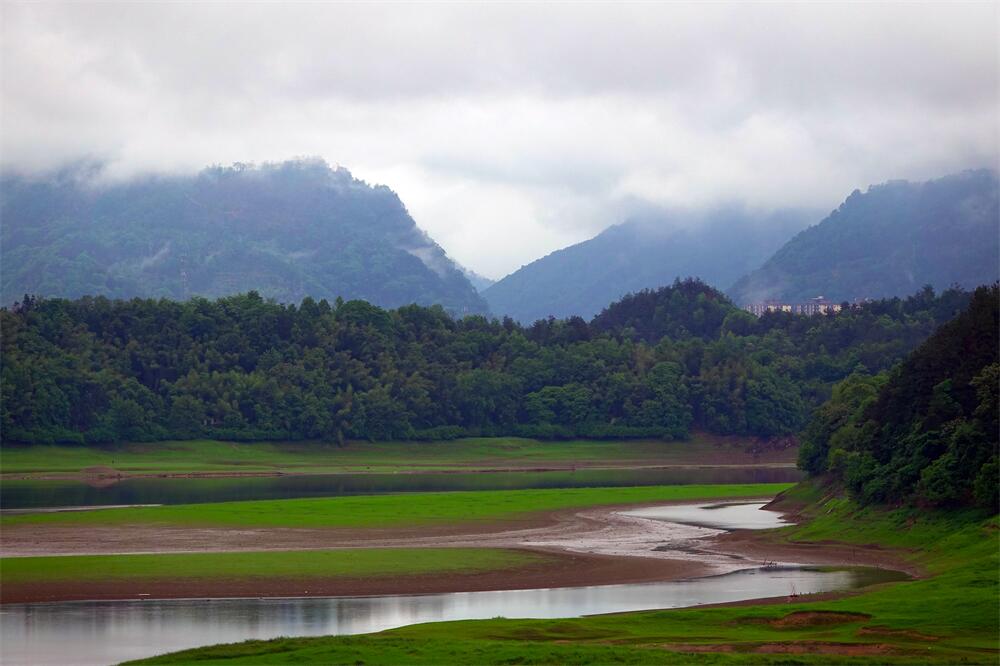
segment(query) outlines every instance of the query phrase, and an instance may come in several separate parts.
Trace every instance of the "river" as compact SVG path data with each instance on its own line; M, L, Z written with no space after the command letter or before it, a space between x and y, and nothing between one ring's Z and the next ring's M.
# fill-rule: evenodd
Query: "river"
M645 584L422 595L337 598L233 599L52 603L6 605L0 608L0 651L4 665L109 664L202 645L286 636L312 636L368 633L417 623L498 617L517 618L556 618L605 613L673 608L760 598L853 589L878 582L901 579L897 573L874 569L824 570L784 567L755 569L695 580Z

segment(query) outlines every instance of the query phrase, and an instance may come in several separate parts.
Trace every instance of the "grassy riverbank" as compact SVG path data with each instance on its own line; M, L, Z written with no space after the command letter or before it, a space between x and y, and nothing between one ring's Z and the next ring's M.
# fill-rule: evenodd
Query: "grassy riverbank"
M439 664L478 663L750 663L937 663L996 664L998 657L998 519L974 512L860 509L845 499L826 498L799 488L800 498L818 500L808 509L809 520L802 525L774 531L774 539L810 542L834 541L905 549L908 559L931 575L927 579L882 586L858 595L835 600L634 613L558 620L487 620L418 625L365 636L285 639L209 647L159 657L141 663L258 664L294 663Z
M485 548L431 548L393 549L360 548L329 550L159 554L6 558L0 571L0 587L15 584L68 581L171 580L229 578L287 578L393 576L456 572L468 573L512 568L538 563L544 557L525 551Z
M63 446L5 446L0 452L0 467L5 475L66 475L90 473L154 474L243 473L336 473L551 468L691 465L743 465L755 463L792 464L795 459L795 450L771 452L757 458L746 451L748 440L695 433L689 441L669 442L654 440L604 441L585 440L549 441L515 438L474 438L433 442L352 442L344 447L318 443L241 443L201 440L132 444L106 448Z
M0 527L7 529L40 525L66 525L111 526L148 524L177 526L319 528L382 528L415 527L435 524L509 520L547 511L622 504L667 501L691 501L736 498L770 497L788 488L791 484L728 484L720 485L649 486L645 487L549 489L503 491L471 491L278 500L248 501L13 515L0 518Z

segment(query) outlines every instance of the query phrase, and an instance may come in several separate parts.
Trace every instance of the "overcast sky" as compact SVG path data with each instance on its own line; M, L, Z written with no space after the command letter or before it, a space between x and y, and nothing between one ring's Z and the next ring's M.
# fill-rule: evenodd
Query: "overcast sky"
M191 171L209 164L319 156L398 192L418 223L460 263L493 278L620 221L637 205L700 207L737 203L763 208L798 206L832 209L854 188L894 178L923 179L970 167L997 167L1000 102L1000 3L784 4L395 4L131 3L23 4L2 2L0 161L5 169L42 170L85 157L105 161L116 178L147 171Z

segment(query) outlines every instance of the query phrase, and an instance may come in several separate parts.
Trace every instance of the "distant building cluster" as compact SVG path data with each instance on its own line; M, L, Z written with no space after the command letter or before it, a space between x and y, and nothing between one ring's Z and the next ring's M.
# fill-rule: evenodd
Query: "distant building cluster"
M804 302L791 303L778 300L770 300L746 305L744 309L752 314L759 317L768 312L785 312L808 315L834 313L841 311L841 304L830 301L821 295Z

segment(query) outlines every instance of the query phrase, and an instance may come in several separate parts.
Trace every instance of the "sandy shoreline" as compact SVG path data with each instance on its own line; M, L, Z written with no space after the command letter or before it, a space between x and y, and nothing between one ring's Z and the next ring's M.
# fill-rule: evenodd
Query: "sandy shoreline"
M773 564L876 566L921 575L899 552L872 547L825 543L788 543L770 530L720 530L623 515L621 506L592 509L553 511L519 520L474 524L450 524L418 529L244 529L120 526L103 528L68 526L29 526L5 530L1 552L4 557L55 555L262 551L355 548L402 548L441 547L506 548L532 551L543 556L543 561L526 567L477 573L458 573L352 578L195 579L98 581L62 581L50 583L5 584L0 592L0 603L102 599L311 596L353 596L477 591L664 581L706 576ZM636 506L661 506L671 503L659 502Z

